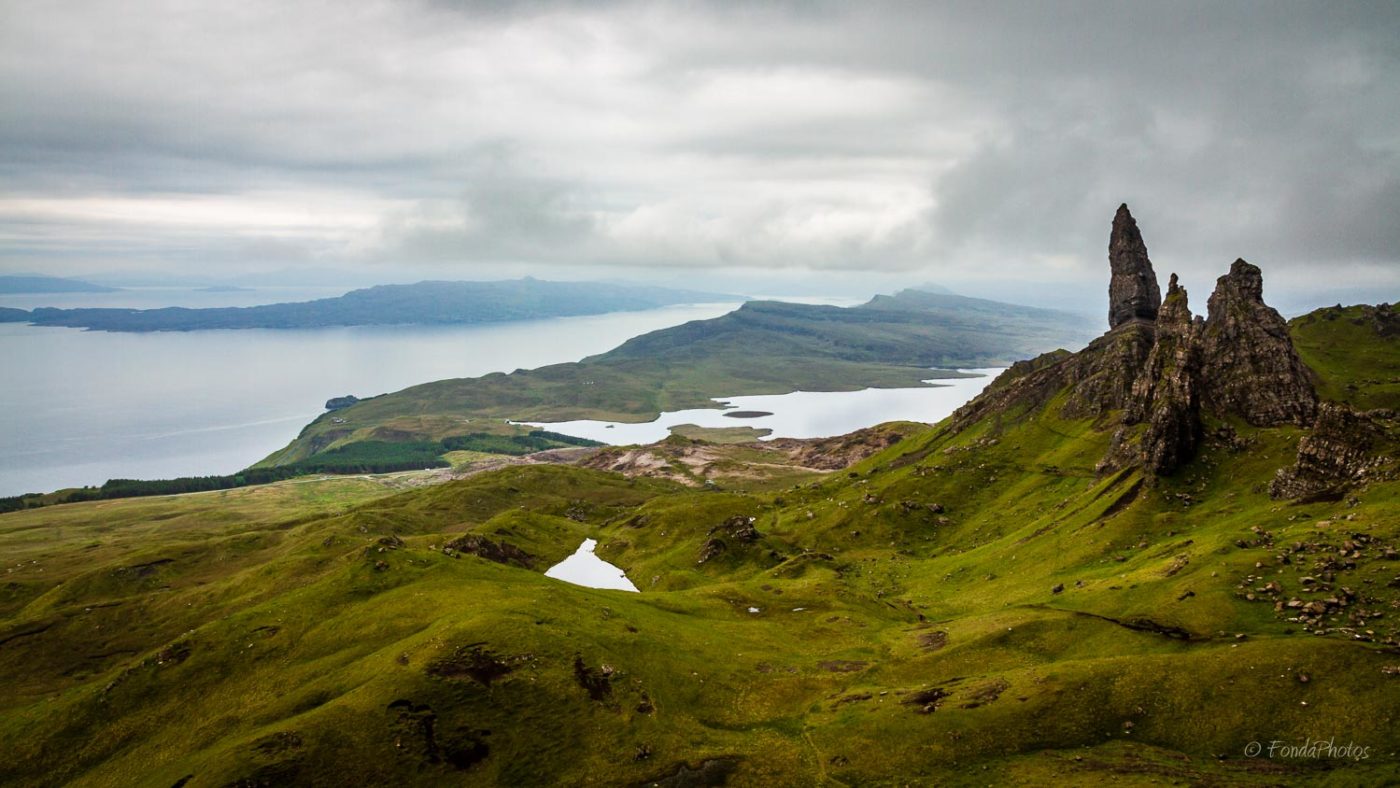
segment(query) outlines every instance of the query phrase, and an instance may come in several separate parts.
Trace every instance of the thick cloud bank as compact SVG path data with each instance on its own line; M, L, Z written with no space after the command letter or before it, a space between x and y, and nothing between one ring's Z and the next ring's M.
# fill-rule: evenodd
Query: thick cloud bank
M244 273L306 266L368 271L387 279L421 271L464 278L524 273L659 276L755 272L807 281L819 270L831 281L935 281L977 289L1003 281L1012 293L1102 286L1109 221L1119 202L1132 204L1159 270L1176 270L1199 291L1237 255L1261 264L1278 293L1298 299L1349 289L1387 300L1400 289L1400 7L1390 3L1189 3L471 4L374 1L182 3L0 3L0 269L81 273L136 269Z

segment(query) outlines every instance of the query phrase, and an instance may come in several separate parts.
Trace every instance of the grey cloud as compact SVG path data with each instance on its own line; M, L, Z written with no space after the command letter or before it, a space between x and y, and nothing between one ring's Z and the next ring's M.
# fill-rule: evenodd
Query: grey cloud
M1108 220L1120 200L1134 205L1160 269L1177 270L1198 291L1235 255L1258 261L1283 290L1349 278L1393 300L1400 283L1400 9L1389 3L1208 3L398 3L381 0L312 4L183 5L0 3L0 267L16 270L58 265L97 269L125 260L177 268L204 259L233 271L280 263L373 267L538 270L673 275L673 271L823 271L842 286L861 273L995 290L995 280L1033 292L1101 284ZM208 209L181 213L181 200L208 201ZM278 222L280 212L306 213L305 221Z

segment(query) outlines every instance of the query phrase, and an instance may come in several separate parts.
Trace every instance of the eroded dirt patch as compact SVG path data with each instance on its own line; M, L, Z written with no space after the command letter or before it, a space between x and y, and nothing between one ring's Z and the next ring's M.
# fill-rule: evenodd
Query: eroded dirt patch
M491 751L484 738L491 732L460 727L446 732L439 730L438 716L429 705L416 703L407 699L398 699L387 706L394 746L401 756L417 760L420 765L436 765L445 764L457 770L465 770L487 758Z
M457 647L450 655L431 662L425 669L429 675L444 678L469 678L485 686L513 671L516 663L530 658L524 655L504 659L488 649L481 642Z
M661 776L641 782L640 786L657 786L661 788L706 788L725 785L739 765L739 758L725 757L704 760L696 766L683 762L673 766Z
M612 695L611 677L615 671L611 666L604 664L596 668L587 665L581 655L576 655L574 661L574 675L577 683L587 691L591 699L595 701L605 701Z

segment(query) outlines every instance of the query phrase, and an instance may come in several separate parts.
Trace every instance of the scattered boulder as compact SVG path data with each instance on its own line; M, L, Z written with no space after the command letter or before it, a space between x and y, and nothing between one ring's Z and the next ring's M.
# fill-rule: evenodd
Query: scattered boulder
M750 543L757 541L762 535L755 527L756 518L750 516L736 515L729 518L719 525L711 529L709 533L713 534L719 532L739 542Z
M708 539L702 544L697 564L703 564L724 553L727 549L727 545L723 540L716 537L713 537Z
M740 544L751 544L762 538L762 534L755 527L756 518L744 515L734 515L709 530L707 539L701 547L697 564L703 564L724 553L730 548L725 539Z

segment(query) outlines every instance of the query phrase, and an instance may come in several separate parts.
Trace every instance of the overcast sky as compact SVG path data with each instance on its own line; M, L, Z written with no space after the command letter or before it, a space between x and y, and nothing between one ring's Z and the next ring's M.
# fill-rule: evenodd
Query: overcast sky
M966 292L1097 308L1107 284L1106 244L1113 211L1124 200L1134 209L1161 278L1180 271L1199 312L1213 280L1239 255L1263 267L1270 300L1285 305L1400 298L1400 3L959 3L607 4L395 2L16 2L0 0L0 270L99 276L139 270L203 276L340 276L358 282L426 278L619 277L749 288L866 292L928 281Z

